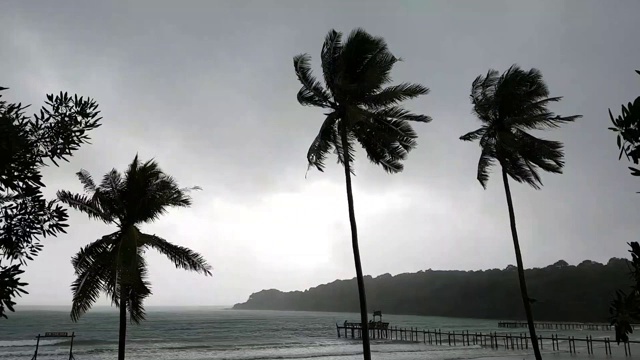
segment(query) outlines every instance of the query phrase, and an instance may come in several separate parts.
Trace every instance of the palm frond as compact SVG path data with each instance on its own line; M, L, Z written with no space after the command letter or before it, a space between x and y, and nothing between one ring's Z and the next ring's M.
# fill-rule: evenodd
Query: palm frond
M313 105L323 107L330 107L330 97L326 90L322 86L315 78L312 73L310 65L310 56L307 54L301 54L296 56L295 56L293 60L295 72L299 81L301 82L302 87L298 93L298 101L303 105Z
M534 136L523 131L517 130L515 133L519 148L519 151L524 160L533 164L543 170L548 172L560 174L564 165L564 159L563 145L561 142L542 139Z
M98 203L96 203L95 198L91 198L85 195L75 194L65 190L59 190L57 193L57 198L63 203L86 214L90 217L104 222L108 224L112 222L113 220L111 216L103 211Z
M307 158L309 167L313 166L317 169L322 172L324 171L326 155L333 149L336 142L336 125L337 119L335 114L329 114L322 125L319 132L313 141L307 152Z
M538 190L542 184L539 176L535 168L532 168L522 157L518 152L503 150L497 152L497 157L502 167L512 179L519 183L524 183L529 185L535 189Z
M428 88L418 84L402 83L401 84L387 87L376 93L364 97L361 103L365 106L374 109L379 109L396 105L403 101L415 98L419 96L428 94L429 90Z
M97 187L92 177L89 172L83 169L76 173L76 174L84 188L84 189L87 193L92 194L96 192L97 191Z
M481 155L478 163L477 172L477 179L485 190L487 188L487 184L490 176L489 176L491 168L495 163L495 158L496 156L495 151L492 146L486 146L482 148Z
M321 51L321 61L325 83L329 91L333 94L335 94L338 87L336 83L336 78L338 75L338 64L342 49L342 34L332 29L327 35ZM298 98L299 102L300 98Z
M379 118L393 119L400 120L421 122L426 123L432 120L430 116L419 114L414 114L409 111L397 106L391 106L374 112L374 117Z
M344 44L341 56L339 73L343 81L342 85L347 87L351 96L355 95L359 99L378 91L391 80L390 73L393 65L400 60L388 51L388 47L383 38L370 35L364 29L356 28L350 34Z
M90 270L80 273L72 283L71 288L73 296L72 307L70 315L72 321L77 322L83 314L87 312L99 298L101 290L104 286L100 274L97 272L98 268L91 268Z
M112 277L115 275L115 253L106 241L101 242L99 240L87 246L74 256L72 260L76 273L76 277L71 286L73 297L71 316L72 321L77 321L85 313L89 310L99 297L101 291L106 290L108 283L113 283L117 280Z
M375 126L380 129L380 137L396 143L407 153L417 146L416 140L418 136L410 123L404 120L390 119L386 119L379 119L375 122Z
M71 262L75 272L77 274L88 270L98 257L107 252L111 251L115 246L121 235L120 230L104 236L80 249L80 251L73 256Z
M486 127L484 126L476 130L470 132L460 137L460 140L465 141L474 141L480 139L486 132Z
M113 169L105 174L102 180L100 187L106 190L114 197L118 198L120 193L123 189L124 182L122 176L122 175L117 169Z
M400 120L391 120L383 119L369 124L362 122L357 124L353 129L353 133L355 137L365 150L368 158L372 163L382 166L387 173L396 173L401 172L404 168L402 161L406 159L408 152L416 146L416 141L417 135L408 122Z
M486 124L491 123L497 116L497 110L495 102L495 88L498 81L499 75L497 70L490 69L485 76L479 75L473 82L470 96L473 107L473 112L480 120Z
M171 262L173 262L176 267L205 274L211 276L211 267L206 261L203 256L188 248L172 244L165 240L155 235L141 234L141 238L143 246L150 247L156 250L162 254L168 257Z
M121 224L124 223L125 207L123 196L124 182L122 174L115 169L113 169L105 174L102 179L98 190L96 193L99 197L101 206L104 212L112 215L111 218L117 218Z
M551 128L558 128L563 124L575 121L577 119L582 117L582 115L562 116L556 114L548 110L547 106L551 103L560 101L563 97L551 97L553 98L531 99L523 103L520 108L516 109L505 121L510 127L514 127L523 130L531 129L536 130Z
M150 283L147 281L148 275L147 265L145 260L141 253L138 253L137 269L135 273L135 281L128 287L127 294L127 308L129 313L130 321L133 323L138 324L146 318L146 314L143 303L145 298L146 298L152 294L150 287Z

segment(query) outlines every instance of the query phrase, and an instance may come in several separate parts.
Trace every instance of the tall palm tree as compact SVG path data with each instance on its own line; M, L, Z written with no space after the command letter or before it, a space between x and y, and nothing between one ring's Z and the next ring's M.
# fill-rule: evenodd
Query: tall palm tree
M150 284L146 279L148 274L144 254L147 249L152 248L168 257L177 267L211 276L211 268L201 255L185 247L172 244L159 236L142 233L138 227L143 224L155 221L171 207L189 207L192 201L188 194L189 190L198 188L179 188L175 180L161 170L155 161L140 163L137 155L123 175L114 169L104 176L100 185L96 185L90 174L84 170L76 173L87 194L75 194L68 191L60 191L56 194L60 200L73 208L85 213L90 217L118 227L117 231L103 237L82 248L71 260L77 277L71 286L73 294L71 317L74 322L91 308L103 291L120 311L118 360L125 360L125 351L127 309L131 323L139 323L145 319L143 300L151 294Z
M563 143L542 139L529 134L527 130L538 130L556 128L565 123L573 121L582 116L578 115L564 117L556 115L547 109L550 103L559 101L562 97L549 97L549 91L539 70L535 69L525 71L514 65L501 75L495 70L489 70L486 76L478 76L472 84L471 97L473 112L483 124L480 128L459 137L464 141L480 140L481 154L477 171L477 179L485 189L489 178L490 168L497 162L501 167L517 264L520 289L536 359L540 360L541 356L536 336L531 307L532 300L528 295L513 206L508 177L520 183L525 183L539 190L542 184L538 170L561 174L564 163Z
M398 85L385 87L391 81L390 74L393 65L400 60L390 52L384 39L372 36L362 29L354 29L343 44L342 33L332 30L327 34L321 53L321 60L325 86L315 79L310 68L310 56L306 54L296 55L293 60L296 75L302 86L296 97L300 104L327 109L326 117L308 151L307 156L309 167L315 167L322 172L324 168L324 162L329 152L333 151L344 168L353 250L358 286L362 328L363 350L365 360L371 359L367 319L367 309L364 283L359 251L351 178L353 173L354 143L359 141L371 162L382 167L387 173L397 173L403 170L402 160L406 159L408 152L415 147L417 135L408 121L427 122L431 120L428 116L412 114L398 105L403 101L428 93L428 88L416 84L402 83Z

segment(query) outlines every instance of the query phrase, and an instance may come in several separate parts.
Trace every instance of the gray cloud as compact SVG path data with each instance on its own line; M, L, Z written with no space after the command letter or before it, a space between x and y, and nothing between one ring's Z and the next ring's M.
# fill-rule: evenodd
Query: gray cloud
M48 3L6 2L0 15L1 85L11 87L6 97L39 106L47 93L63 90L97 98L103 111L105 125L93 134L93 145L83 148L69 164L46 170L50 195L58 188L81 190L72 173L83 167L98 176L114 167L123 169L138 151L143 158L154 157L184 185L201 185L193 208L173 212L147 229L202 252L215 267L213 279L174 270L169 262L154 254L149 254L154 294L148 304L232 304L263 288L300 289L354 274L341 169L336 164L323 173L310 171L305 181L306 151L322 120L322 111L297 105L295 95L299 87L292 68L292 55L310 52L316 68L323 37L330 28L348 32L358 25L386 39L394 53L406 60L393 71L394 80L419 82L433 89L430 94L409 104L413 110L433 116L431 124L416 124L420 146L411 154L404 173L391 176L368 164L362 153L357 161L356 202L365 271L374 275L428 269L472 269L502 267L514 262L501 179L493 178L485 192L474 178L479 147L459 141L458 136L479 126L471 114L468 98L471 81L491 68L503 71L513 63L541 69L553 95L566 96L554 109L557 113L585 115L579 122L542 135L566 142L566 166L564 175L546 175L541 192L514 184L515 205L526 266L543 266L561 258L573 263L587 258L603 262L613 256L625 256L627 241L636 240L639 183L627 173L625 163L619 161L606 110L638 96L640 86L634 73L640 53L636 44L638 3L632 0L612 2L578 0L525 2L503 1L464 2L384 1L223 1L52 2ZM69 304L72 275L69 259L78 248L109 230L74 213L68 235L47 240L45 250L29 268L25 277L31 284L23 303Z

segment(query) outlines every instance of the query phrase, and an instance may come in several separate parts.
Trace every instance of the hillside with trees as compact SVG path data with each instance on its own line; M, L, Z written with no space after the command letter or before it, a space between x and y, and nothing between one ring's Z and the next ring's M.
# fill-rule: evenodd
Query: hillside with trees
M374 278L366 275L365 280L367 291L368 311L381 310L386 313L417 315L495 319L525 319L519 287L516 266L510 265L502 270L497 269L474 271L446 271L430 270L395 275L385 274ZM525 274L537 321L568 321L601 322L608 321L608 309L617 289L627 289L634 283L629 276L628 260L613 257L604 265L587 259L575 267L562 260L544 268L526 269ZM252 294L247 302L234 305L234 309L310 311L359 312L358 293L355 279L347 280L338 280L302 291L284 292L275 289L265 290Z

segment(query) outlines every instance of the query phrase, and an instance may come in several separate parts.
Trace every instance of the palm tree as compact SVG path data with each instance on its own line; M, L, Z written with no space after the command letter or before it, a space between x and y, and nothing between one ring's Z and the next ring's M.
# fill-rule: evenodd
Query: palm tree
M550 103L559 101L562 97L549 97L549 91L539 70L535 69L524 71L514 64L502 76L495 70L490 70L486 76L478 76L472 84L471 97L473 112L483 124L480 128L459 137L464 141L480 140L481 152L477 173L477 179L486 190L490 169L497 161L501 167L517 264L520 288L532 343L536 358L540 360L541 356L536 336L531 307L533 300L528 296L511 195L508 177L520 183L525 183L539 190L542 184L538 170L561 174L564 163L563 143L542 139L531 135L526 131L556 128L565 123L573 121L582 116L578 115L564 117L556 115L547 108Z
M211 268L201 255L185 247L172 244L159 236L146 234L140 231L140 225L155 221L171 207L189 207L193 200L187 195L189 191L197 188L179 188L175 180L160 169L157 163L151 160L141 164L136 156L123 175L114 169L104 176L100 185L96 185L90 174L84 170L76 173L87 194L74 194L68 191L60 191L56 194L60 200L73 208L85 213L90 217L118 227L117 231L103 237L82 248L71 260L77 277L71 286L73 294L71 317L73 321L78 321L81 316L90 309L103 291L120 311L118 360L125 360L125 351L127 309L131 323L139 323L145 319L143 300L151 294L150 284L146 279L148 274L144 254L147 249L152 248L168 257L177 267L211 276Z
M391 81L390 74L393 65L400 60L390 52L384 39L372 36L362 29L354 29L343 44L341 33L334 30L329 31L321 51L321 60L325 86L315 79L310 68L310 56L306 54L296 55L293 60L296 75L302 86L296 97L300 104L327 109L326 117L308 151L307 156L309 167L315 167L322 172L324 168L324 162L329 152L333 151L344 168L353 250L358 286L362 328L363 350L365 360L371 359L367 319L367 309L364 283L359 251L351 178L353 173L354 145L357 140L364 149L370 161L381 166L387 173L397 173L403 170L402 160L406 159L408 152L415 147L417 135L408 121L427 122L431 120L428 116L413 114L399 106L399 102L429 93L427 87L406 83L385 87Z

